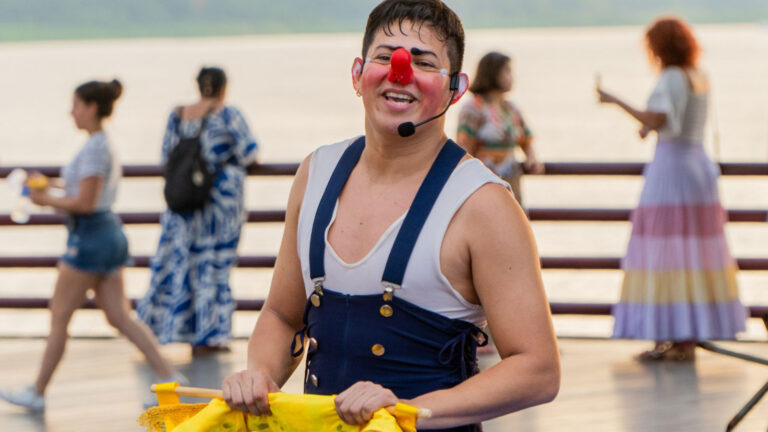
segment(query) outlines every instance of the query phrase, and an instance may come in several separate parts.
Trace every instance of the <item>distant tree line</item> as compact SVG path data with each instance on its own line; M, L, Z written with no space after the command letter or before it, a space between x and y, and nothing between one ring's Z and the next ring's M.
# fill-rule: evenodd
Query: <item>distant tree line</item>
M0 40L181 36L229 35L272 33L362 32L367 14L378 0L0 0ZM445 0L461 16L467 28L492 28L558 26L588 26L644 24L659 14L677 14L692 22L768 22L768 0L762 0L508 0Z

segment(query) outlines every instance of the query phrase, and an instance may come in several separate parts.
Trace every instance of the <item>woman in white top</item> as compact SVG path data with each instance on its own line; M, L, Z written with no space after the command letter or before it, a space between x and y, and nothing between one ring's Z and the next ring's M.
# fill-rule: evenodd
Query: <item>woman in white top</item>
M649 99L645 110L635 109L613 95L598 88L599 102L617 105L641 123L640 136L644 138L653 130L658 134L658 140L654 160L644 170L645 182L638 207L632 213L632 231L627 253L621 264L625 274L620 301L612 310L615 320L614 337L655 340L655 348L638 355L639 360L693 360L696 341L732 338L745 327L745 311L739 300L736 279L737 266L730 254L724 234L726 215L720 203L717 186L718 168L705 153L703 143L708 101L708 79L697 66L699 47L688 26L677 18L662 18L652 24L645 34L649 55L661 69L660 78Z
M114 103L123 91L119 80L108 82L91 81L78 86L74 93L71 114L77 128L88 132L89 138L70 163L62 169L65 196L60 198L48 194L46 188L31 189L30 196L35 204L51 207L68 215L67 249L58 266L58 279L49 305L51 312L51 327L41 365L34 385L15 391L0 390L0 398L38 413L45 409L44 393L57 366L63 356L68 335L67 328L74 311L85 302L87 292L93 289L95 302L105 313L108 322L140 349L160 381L186 380L174 372L170 364L161 356L157 342L148 328L133 318L124 293L122 267L130 263L127 241L119 218L111 211L121 173L107 136L103 129L103 120L111 115Z

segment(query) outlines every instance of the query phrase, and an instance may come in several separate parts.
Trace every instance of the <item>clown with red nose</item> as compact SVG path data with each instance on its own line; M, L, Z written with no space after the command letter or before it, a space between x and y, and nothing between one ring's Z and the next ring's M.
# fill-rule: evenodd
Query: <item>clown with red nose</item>
M410 46L387 45L375 48L366 59L364 63L358 57L353 66L353 78L358 95L362 96L369 82L376 82L380 89L376 96L383 99L382 103L384 107L376 112L389 111L392 115L387 119L393 132L404 138L414 135L417 129L441 117L453 103L459 99L466 89L467 78L465 74L452 74L448 80L448 68L443 64L438 64L437 54L425 44L414 44ZM369 98L363 96L364 104L370 104ZM441 99L445 99L443 103L435 104ZM400 118L396 123L393 118ZM436 127L444 122L437 122Z
M368 16L361 55L352 62L352 83L364 106L364 134L318 148L299 166L287 205L284 239L275 265L270 292L249 343L248 369L228 377L223 384L224 399L234 408L256 414L269 413L268 393L279 391L305 356L304 393L334 396L335 411L346 424L364 425L376 410L403 402L432 411L432 418L420 418L416 429L449 432L478 432L480 422L553 399L559 384L559 358L539 268L539 259L527 220L507 185L446 135L444 113L467 89L467 76L461 73L465 36L459 17L440 0L382 0ZM486 345L485 325L489 323L502 360L481 372L477 369L477 347Z

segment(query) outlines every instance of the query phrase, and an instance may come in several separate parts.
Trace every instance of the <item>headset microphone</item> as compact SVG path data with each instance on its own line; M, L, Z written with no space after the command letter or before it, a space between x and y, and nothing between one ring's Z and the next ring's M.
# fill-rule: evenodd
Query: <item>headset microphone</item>
M397 129L400 136L404 138L414 135L416 127L423 125L444 115L450 107L459 88L459 74L455 74L450 77L449 89L452 91L448 104L442 112L428 119L415 124L412 122L405 122L400 124Z

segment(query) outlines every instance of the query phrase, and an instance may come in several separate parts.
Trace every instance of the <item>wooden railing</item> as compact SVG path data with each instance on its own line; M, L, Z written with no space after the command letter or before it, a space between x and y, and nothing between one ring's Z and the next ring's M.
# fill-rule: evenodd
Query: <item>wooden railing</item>
M531 221L629 221L631 209L567 208L529 208L528 214ZM643 163L546 163L546 175L583 176L587 175L618 176L641 175L644 167ZM620 268L620 257L541 257L542 269L603 270ZM552 312L556 314L602 315L610 314L612 304L596 303L551 303ZM0 257L0 268L24 268L55 267L59 257L54 256ZM768 164L756 163L720 163L722 175L745 176L768 176ZM282 164L265 164L249 167L247 174L257 176L290 176L296 173L297 164L286 163ZM727 214L729 222L765 222L768 218L768 210L730 209ZM49 301L45 298L16 298L0 297L0 308L46 308ZM250 211L247 216L247 223L284 222L285 210ZM135 165L123 167L123 177L157 177L162 175L162 168L154 165ZM156 212L119 213L124 224L157 224L161 214ZM237 267L252 268L272 268L275 262L275 256L239 256ZM64 220L63 216L48 214L32 215L26 227L61 224ZM737 262L740 270L768 270L768 258L739 258ZM261 310L263 299L237 299L237 310ZM27 166L21 168L31 171L38 171L49 177L59 176L60 167L50 166ZM768 312L768 306L752 306L749 314L754 317L761 317ZM133 256L135 267L148 267L150 256ZM9 215L0 214L0 226L17 225L12 222ZM0 166L0 178L5 178L13 168ZM95 307L91 300L82 306L90 309Z

